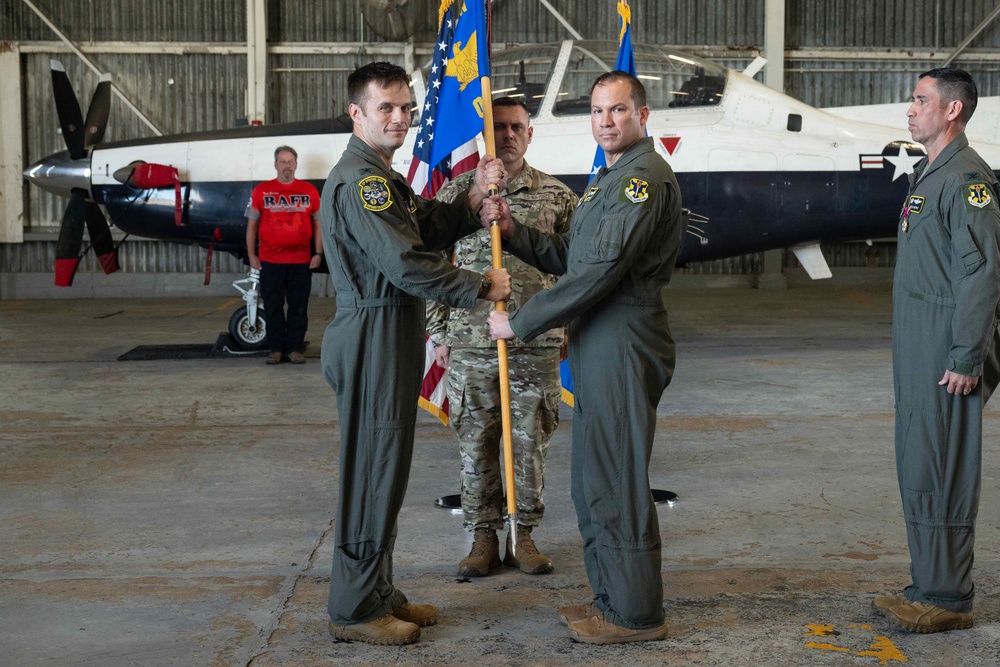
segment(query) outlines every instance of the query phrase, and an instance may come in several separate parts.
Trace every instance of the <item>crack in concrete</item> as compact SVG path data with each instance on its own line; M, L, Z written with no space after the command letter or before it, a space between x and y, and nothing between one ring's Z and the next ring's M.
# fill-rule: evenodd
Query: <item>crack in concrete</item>
M265 653L269 647L272 637L279 627L282 617L295 593L299 581L305 577L305 573L313 569L319 549L332 531L335 520L331 518L323 531L314 542L304 565L294 576L289 576L278 591L279 602L271 615L271 619L258 631L258 636L261 640L251 650L248 658L236 661L236 664L241 664L245 667L252 667L255 661Z

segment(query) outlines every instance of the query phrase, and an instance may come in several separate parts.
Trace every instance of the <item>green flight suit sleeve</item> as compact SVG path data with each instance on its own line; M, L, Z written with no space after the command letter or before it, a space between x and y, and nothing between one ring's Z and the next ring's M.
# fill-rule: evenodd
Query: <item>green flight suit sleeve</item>
M475 304L482 279L478 274L457 268L443 259L439 253L429 252L421 235L425 229L440 242L444 239L451 239L443 244L444 248L461 236L454 236L463 225L456 218L456 211L464 204L442 205L415 197L416 215L421 233L417 233L404 202L392 201L380 211L367 205L360 193L360 179L337 189L336 197L340 214L352 221L351 228L358 243L379 271L400 290L417 297L437 301L455 307L470 307ZM464 200L465 211L469 204Z
M970 203L970 189L978 183L954 183L956 192L941 201L949 203L944 218L947 222L951 237L953 295L956 305L952 321L952 345L949 355L947 370L964 375L982 375L983 363L996 325L997 309L1000 302L1000 214L995 183L982 183L988 190L991 201L981 208Z
M574 253L574 261L567 263L565 271L553 288L538 293L510 317L510 326L519 339L528 341L552 328L566 323L583 313L610 293L644 252L655 230L669 210L671 198L677 196L670 184L663 182L648 182L649 196L645 202L634 203L619 196L607 202L599 214L599 220L578 220L573 224L580 225L573 242L584 244L582 253ZM610 192L621 193L634 174L626 171ZM550 243L539 243L540 249L556 252L556 238L564 240L569 236L548 236Z
M448 334L451 312L449 306L433 301L426 301L426 330L432 341L438 345L449 345ZM439 190L434 197L435 201L447 204L455 202L461 195L467 192L471 179L467 177L459 176L458 178L449 182ZM455 250L454 243L444 250L441 254L444 259L450 263ZM474 222L477 229L481 228L477 217Z
M503 241L503 249L530 265L543 272L555 275L565 274L567 269L567 254L569 242L569 233L552 234L524 225L515 222L513 235L511 239Z
M482 227L478 217L470 210L467 191L457 195L451 203L414 196L416 208L415 214L420 230L420 236L427 250L441 251L453 246L458 240L476 232Z

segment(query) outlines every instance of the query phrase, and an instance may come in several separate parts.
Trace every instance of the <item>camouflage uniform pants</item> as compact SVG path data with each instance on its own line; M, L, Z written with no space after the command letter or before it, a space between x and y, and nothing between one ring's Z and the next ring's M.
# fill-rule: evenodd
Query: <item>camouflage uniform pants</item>
M462 503L467 531L481 526L501 530L506 509L503 492L501 454L502 430L497 351L490 348L453 348L449 360L447 390L451 425L458 436L462 462ZM508 355L510 383L515 488L519 524L538 526L544 513L543 493L545 457L550 438L557 426L561 386L559 374L559 350L552 348L511 348Z

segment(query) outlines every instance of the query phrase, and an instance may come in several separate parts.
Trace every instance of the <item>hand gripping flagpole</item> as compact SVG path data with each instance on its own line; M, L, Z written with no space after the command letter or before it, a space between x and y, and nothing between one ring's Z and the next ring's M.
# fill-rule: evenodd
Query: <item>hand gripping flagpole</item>
M511 408L507 340L497 339L501 409L507 514L512 555L516 558L519 552L517 536L517 507L515 494ZM496 156L490 75L481 76L483 119L484 124L483 133L486 155ZM493 220L490 228L491 236L492 264L494 269L503 268L501 233L498 220ZM491 60L491 13L489 0L485 1L486 20L486 40L487 58ZM496 311L506 311L505 302L499 301L495 305ZM496 195L499 191L495 185L490 187L489 195Z

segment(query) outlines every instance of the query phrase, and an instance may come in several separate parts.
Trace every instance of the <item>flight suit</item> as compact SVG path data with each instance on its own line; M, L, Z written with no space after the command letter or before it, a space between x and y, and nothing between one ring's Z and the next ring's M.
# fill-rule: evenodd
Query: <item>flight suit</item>
M489 337L488 316L494 304L482 301L470 309L452 309L428 301L427 330L434 343L451 346L447 388L450 424L458 437L462 463L461 493L465 529L502 529L505 510L500 466L501 408L497 343ZM550 439L557 426L561 390L559 356L565 332L560 328L546 332L529 343L508 345L514 474L518 524L538 527L545 511L543 497L545 458ZM509 181L505 197L516 221L546 232L567 232L578 198L564 183L525 164L519 174ZM555 277L541 272L505 252L502 265L513 278L513 291L506 304L511 311L536 293L555 284ZM492 268L490 230L482 229L453 246L455 265L480 274ZM470 188L475 172L465 172L436 193L437 200L450 201Z
M482 275L454 267L435 252L482 227L469 210L467 196L459 196L452 205L416 197L401 175L387 169L379 155L354 135L343 156L331 172L323 189L320 211L324 246L337 296L336 316L326 329L321 350L324 377L336 393L341 437L339 495L335 524L335 542L328 609L332 622L341 625L363 623L379 618L408 602L392 583L392 557L398 515L406 489L411 461L418 399L424 365L425 297L456 307L472 307L482 283Z
M567 234L545 234L518 224L505 248L541 270L561 276L553 288L537 293L510 316L510 324L518 339L528 341L555 326L568 323L575 398L571 471L572 495L584 544L584 562L596 605L610 622L626 628L645 629L663 623L660 539L657 516L649 489L648 470L656 423L656 408L674 370L675 352L661 292L669 282L680 245L681 202L679 188L671 168L655 152L652 138L645 138L628 148L612 167L600 170L580 201Z
M903 591L907 598L959 612L971 612L974 592L971 576L976 516L979 504L983 407L997 384L996 334L1000 286L1000 218L995 175L960 134L928 166L926 158L917 164L900 220L893 292L893 362L896 405L895 449L898 478L910 551L912 584ZM951 395L939 383L946 369L964 375L984 375L969 396Z

